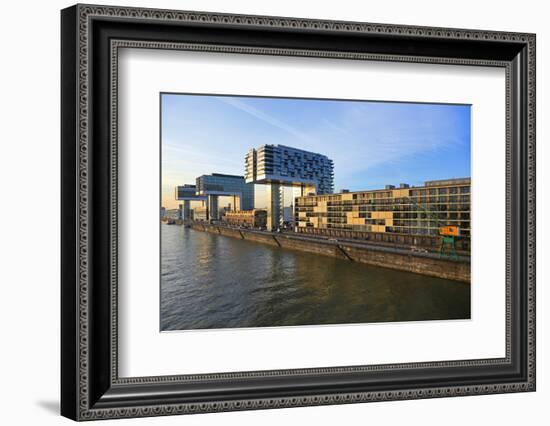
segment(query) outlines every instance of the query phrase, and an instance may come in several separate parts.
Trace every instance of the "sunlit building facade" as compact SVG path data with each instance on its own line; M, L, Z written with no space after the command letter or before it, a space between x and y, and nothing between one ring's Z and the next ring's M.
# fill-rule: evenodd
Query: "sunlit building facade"
M386 238L377 238L389 242L410 241L410 239L391 238L390 236L438 237L446 226L461 239L463 248L470 248L470 198L471 182L469 178L426 181L424 186L412 187L402 183L398 188L388 184L384 189L352 192L345 191L337 194L315 195L297 197L295 203L296 232L342 237L368 239L374 234L384 234Z
M262 228L266 227L267 214L267 210L263 209L252 209L254 210L238 211L226 211L222 217L222 221L232 226L240 226L248 228Z

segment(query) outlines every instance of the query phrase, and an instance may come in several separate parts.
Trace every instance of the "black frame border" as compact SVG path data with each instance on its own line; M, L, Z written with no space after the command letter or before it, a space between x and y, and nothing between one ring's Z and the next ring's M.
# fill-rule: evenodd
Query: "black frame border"
M61 414L74 420L165 415L185 413L222 411L511 392L535 391L535 35L527 34L254 16L83 5L76 5L61 12L61 125L62 197L61 370ZM116 347L116 223L112 215L116 200L116 124L116 112L111 99L116 90L116 63L113 59L113 48L141 44L145 48L179 48L183 45L207 51L217 48L246 54L248 49L260 54L285 55L292 51L304 56L336 57L359 59L369 56L375 60L410 60L418 62L471 65L504 66L507 70L507 149L511 161L507 165L507 246L506 272L510 285L508 319L510 326L506 358L494 360L467 360L454 362L337 367L316 369L119 379L117 374Z

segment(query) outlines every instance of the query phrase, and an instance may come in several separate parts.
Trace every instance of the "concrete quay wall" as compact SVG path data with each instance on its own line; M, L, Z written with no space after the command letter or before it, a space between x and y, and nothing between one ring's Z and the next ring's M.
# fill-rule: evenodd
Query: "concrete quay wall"
M400 250L389 250L384 247L376 247L372 245L364 245L345 242L338 242L308 238L286 234L279 234L243 229L238 229L215 225L198 223L190 224L192 229L266 244L284 249L296 250L306 252L387 268L469 283L470 279L470 262L462 260L456 261L440 258L436 255L428 255Z
M470 283L470 262L458 261L454 261L446 259L420 256L413 253L391 253L370 249L360 248L343 244L342 248L349 256L353 261L392 269L410 272L452 280Z
M279 241L281 248L296 250L344 259L349 260L345 253L336 245L327 243L322 241L317 242L312 240L307 241L290 237L291 236L281 235L274 237Z

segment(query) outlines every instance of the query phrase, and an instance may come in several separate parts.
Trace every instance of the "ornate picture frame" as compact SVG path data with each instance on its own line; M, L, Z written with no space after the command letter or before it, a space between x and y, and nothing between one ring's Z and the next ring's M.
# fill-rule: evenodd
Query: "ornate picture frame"
M62 91L61 151L62 163L62 267L61 300L62 339L61 414L74 420L85 420L288 407L531 391L535 390L535 34L517 33L271 17L87 5L77 5L61 11ZM119 377L117 294L118 224L117 124L118 50L123 47L323 58L502 67L506 72L506 356L501 358L393 364L330 366L319 368L144 377Z

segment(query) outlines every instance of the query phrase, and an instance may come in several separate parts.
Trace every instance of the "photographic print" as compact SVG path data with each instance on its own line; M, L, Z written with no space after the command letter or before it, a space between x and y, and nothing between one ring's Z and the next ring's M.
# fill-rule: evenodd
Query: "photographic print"
M206 94L160 93L161 196L160 331L370 323L381 322L470 319L471 175L471 105L351 100L262 97Z

